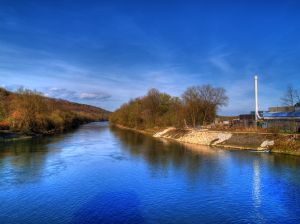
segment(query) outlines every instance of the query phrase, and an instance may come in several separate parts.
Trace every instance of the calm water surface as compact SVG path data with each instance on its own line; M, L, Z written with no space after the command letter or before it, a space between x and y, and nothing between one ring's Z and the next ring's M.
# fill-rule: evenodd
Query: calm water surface
M237 151L229 151L184 145L156 139L129 131L111 128L105 123L92 123L83 126L74 132L58 136L1 144L0 151L0 223L81 223L229 223L300 223L300 157Z

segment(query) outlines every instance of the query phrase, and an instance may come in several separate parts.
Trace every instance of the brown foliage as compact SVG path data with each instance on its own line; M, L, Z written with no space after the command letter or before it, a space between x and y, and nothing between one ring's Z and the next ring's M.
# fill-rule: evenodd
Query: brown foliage
M6 130L8 123L9 128L16 131L20 131L28 133L44 133L62 131L88 121L103 120L107 120L109 112L100 108L76 103L72 103L67 101L48 98L35 91L25 90L22 89L15 93L9 92L3 89L0 89L0 125L5 126Z
M149 90L146 96L132 100L130 102L123 105L110 116L110 122L133 128L147 128L171 126L182 127L186 125L194 126L210 122L215 118L217 110L222 106L226 105L228 99L223 88L214 88L208 85L198 86L188 88L182 96L183 98L173 97L165 93L160 93L158 90L154 89Z
M192 125L194 127L199 124L204 125L205 123L209 123L213 121L216 116L216 113L219 107L227 105L228 99L223 88L214 88L209 85L205 85L201 86L197 86L189 87L182 95L184 107L186 112L186 118Z

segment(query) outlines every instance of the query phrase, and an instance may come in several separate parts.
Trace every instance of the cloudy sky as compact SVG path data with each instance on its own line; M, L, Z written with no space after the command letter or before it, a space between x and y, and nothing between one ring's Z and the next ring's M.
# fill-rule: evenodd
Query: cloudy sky
M122 0L93 1L85 0L79 1L47 0L0 0L0 86L13 90L21 86L43 92L47 96L56 97L94 105L113 110L130 99L144 94L152 87L179 97L188 86L207 84L224 87L227 91L230 101L229 105L221 110L222 115L245 113L253 109L253 75L258 73L260 80L260 98L262 110L272 105L280 105L280 98L288 83L300 88L300 4L296 1L213 1L130 1Z

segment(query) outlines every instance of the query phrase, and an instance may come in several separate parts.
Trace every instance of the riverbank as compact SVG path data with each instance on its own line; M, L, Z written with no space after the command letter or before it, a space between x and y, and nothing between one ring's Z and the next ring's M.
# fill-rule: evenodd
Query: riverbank
M33 137L34 136L24 134L19 132L5 131L0 131L0 142L14 141L19 140L28 139Z
M186 143L210 146L215 147L227 149L248 150L262 151L280 153L295 155L300 156L300 135L267 133L245 132L236 132L214 131L209 130L205 129L201 130L191 129L178 129L171 127L163 129L156 128L154 129L139 130L118 125L115 125L120 128L133 130L145 134L152 135L153 137L160 138L171 139L179 142Z

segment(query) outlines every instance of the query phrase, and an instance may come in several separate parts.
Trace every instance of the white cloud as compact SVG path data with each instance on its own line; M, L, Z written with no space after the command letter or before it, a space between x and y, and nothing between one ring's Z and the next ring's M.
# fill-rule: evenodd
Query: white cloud
M64 99L76 101L81 100L85 100L90 101L88 100L101 101L105 101L111 98L111 95L103 92L83 92L75 91L63 88L51 87L53 88L49 88L45 93L45 95L51 97Z

